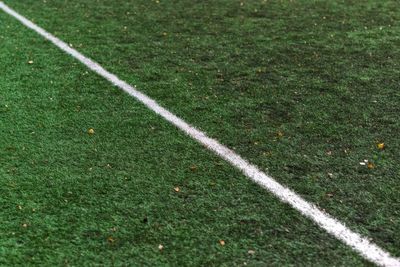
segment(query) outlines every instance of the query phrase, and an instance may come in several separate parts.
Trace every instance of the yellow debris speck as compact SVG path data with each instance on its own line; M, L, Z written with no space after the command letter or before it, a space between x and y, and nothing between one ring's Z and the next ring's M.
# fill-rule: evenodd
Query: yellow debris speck
M368 162L367 167L369 168L367 169L371 169L375 168L375 166L372 162Z
M383 150L385 148L385 144L382 142L383 143L378 143L377 146L378 149Z

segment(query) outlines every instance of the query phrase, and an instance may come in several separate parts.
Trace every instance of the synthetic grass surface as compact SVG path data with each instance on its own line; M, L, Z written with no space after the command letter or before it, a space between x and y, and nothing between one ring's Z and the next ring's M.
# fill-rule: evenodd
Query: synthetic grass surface
M85 68L4 14L0 14L1 24L1 96L0 100L1 132L0 144L1 184L1 219L0 264L10 266L43 265L47 266L128 265L221 265L296 264L300 258L302 263L327 265L333 261L339 264L361 264L366 263L346 247L319 229L292 209L280 202L194 142L102 79L88 73ZM96 129L92 136L87 133L88 128ZM220 240L225 240L225 246L220 245ZM164 246L162 252L158 248L160 244ZM256 254L247 254L252 249Z
M168 108L232 148L279 180L348 224L394 254L399 256L399 187L397 181L399 174L399 143L396 135L399 131L398 54L398 6L392 1L339 2L293 1L256 2L216 1L163 1L159 2L137 1L53 1L45 3L34 1L5 1L20 12L106 67L151 96ZM374 170L358 164L366 158L374 162ZM377 142L385 142L386 149L381 151L376 148Z

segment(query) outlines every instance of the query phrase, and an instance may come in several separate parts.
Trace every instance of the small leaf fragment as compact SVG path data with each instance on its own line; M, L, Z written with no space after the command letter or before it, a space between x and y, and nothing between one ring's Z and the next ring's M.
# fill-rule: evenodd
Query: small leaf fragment
M383 143L379 143L378 142L377 147L379 150L383 150L385 148L385 144L382 142Z
M248 254L250 255L254 255L255 253L255 251L253 250L248 250Z
M190 168L191 172L192 170L193 172L197 170L197 166L196 165L192 165Z
M370 169L374 169L375 167L375 166L372 162L368 162L367 166L369 170Z

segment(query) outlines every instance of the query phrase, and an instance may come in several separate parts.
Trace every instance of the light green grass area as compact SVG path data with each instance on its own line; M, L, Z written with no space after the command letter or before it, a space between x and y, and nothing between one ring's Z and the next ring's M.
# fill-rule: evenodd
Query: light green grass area
M395 1L187 1L10 1L6 3L158 101L173 112L233 149L285 184L395 255L400 257L399 152L400 108L399 77L399 7ZM129 97L107 83L5 14L0 13L0 148L1 218L0 264L92 265L96 264L201 265L309 265L366 265L365 261L265 191ZM370 169L358 163L369 159L375 166ZM385 149L381 150L375 145L385 142ZM94 136L87 133L89 128L95 128ZM225 240L225 246L219 245L219 240Z

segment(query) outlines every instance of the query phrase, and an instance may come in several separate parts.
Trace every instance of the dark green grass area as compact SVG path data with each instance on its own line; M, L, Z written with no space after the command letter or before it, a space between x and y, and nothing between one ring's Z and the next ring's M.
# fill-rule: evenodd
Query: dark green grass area
M243 1L147 1L10 1L5 2L146 93L177 114L235 150L283 183L329 212L395 255L400 256L399 156L400 104L399 83L399 4L395 1ZM258 255L256 262L284 264L352 265L352 255L345 257L337 242L326 248L328 241L312 233L316 230L298 216L216 159L212 157L123 94L117 93L72 60L55 53L43 57L42 53L51 47L35 39L10 19L3 18L12 29L2 30L2 61L10 63L7 72L22 75L24 69L15 68L13 47L26 50L19 52L19 62L28 74L33 67L41 78L27 74L6 80L17 100L37 96L36 104L28 101L15 117L19 125L35 129L22 132L11 127L17 122L2 117L9 110L2 105L1 122L5 137L1 136L3 159L8 167L1 170L13 181L12 175L23 175L20 164L32 174L16 190L23 200L36 195L35 201L44 200L54 203L54 198L43 198L50 192L57 192L62 203L71 186L80 187L68 200L100 205L99 190L110 204L104 210L108 219L97 219L103 209L97 208L87 217L82 209L73 231L63 222L69 240L92 222L102 225L113 222L112 211L122 205L131 210L136 206L140 207L137 218L130 213L118 213L132 239L137 229L144 233L141 217L154 215L149 242L142 236L127 241L117 253L135 253L135 244L150 244L146 253L139 251L133 259L148 255L158 262L205 264L209 262L241 264L247 256L246 242L256 242L265 255ZM176 248L156 258L158 239L168 232L168 222L158 231L153 224L170 220L179 225L182 215L191 228L176 235L177 230L167 235ZM181 199L171 191L174 185L186 181L188 174L197 176L186 182L197 184ZM215 233L234 233L237 247L217 247ZM103 229L93 236L93 251L110 249L104 238L110 234ZM54 93L58 98L56 106L47 105L38 94L38 87L46 94ZM195 216L183 208L180 201L194 201ZM275 236L272 225L295 230ZM263 229L261 236L247 233L240 228ZM374 170L358 164L364 159L373 161ZM87 127L94 127L97 133L91 138L85 135ZM270 242L280 243L282 248L273 252L269 249ZM250 223L240 223L240 216L257 217ZM49 113L31 113L40 107L53 110ZM204 165L195 173L190 173L191 164ZM386 149L381 151L376 148L377 142L385 142ZM29 142L35 150L23 150L25 142ZM62 217L55 218L72 218L66 207ZM121 188L129 194L119 201ZM36 194L30 182L41 188ZM35 62L32 66L25 65L29 59ZM130 183L122 179L135 176ZM63 207L57 204L53 208L58 211ZM104 190L115 183L115 189ZM179 248L189 254L177 253ZM14 210L17 219L21 211ZM118 166L106 169L107 164ZM125 164L120 158L129 159Z
M353 252L292 209L282 203L170 125L107 82L93 74L35 34L1 12L0 17L0 69L1 73L0 88L0 221L0 265L5 266L191 266L291 265L363 265L368 264ZM92 135L88 134L89 127L96 132ZM220 240L224 240L226 245L220 246Z
M399 78L400 46L400 7L396 1L208 1L46 1L9 1L7 3L123 78L156 99L166 107L227 145L309 200L323 208L395 255L400 256L399 156L400 108ZM366 159L373 162L375 169L369 169L358 164ZM387 148L380 152L375 145L383 141Z

